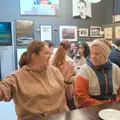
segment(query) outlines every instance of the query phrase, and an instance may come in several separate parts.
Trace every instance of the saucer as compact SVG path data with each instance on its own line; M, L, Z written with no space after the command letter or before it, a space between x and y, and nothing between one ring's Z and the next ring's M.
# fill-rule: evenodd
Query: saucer
M111 109L104 109L100 111L99 114L100 118L102 118L104 120L120 120L120 111L119 110Z

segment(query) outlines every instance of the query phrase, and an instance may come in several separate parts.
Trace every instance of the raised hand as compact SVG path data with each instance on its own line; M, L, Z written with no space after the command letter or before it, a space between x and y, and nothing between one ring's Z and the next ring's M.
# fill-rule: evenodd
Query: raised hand
M64 64L60 66L60 69L64 77L64 80L69 81L72 76L73 76L74 72L74 68L72 63L70 62L64 62Z

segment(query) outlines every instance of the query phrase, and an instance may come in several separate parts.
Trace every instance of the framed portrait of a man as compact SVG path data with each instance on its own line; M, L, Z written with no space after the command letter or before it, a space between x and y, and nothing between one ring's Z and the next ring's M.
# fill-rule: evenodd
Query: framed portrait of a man
M92 18L91 4L92 3L88 2L88 0L73 0L73 18L84 19L88 19Z

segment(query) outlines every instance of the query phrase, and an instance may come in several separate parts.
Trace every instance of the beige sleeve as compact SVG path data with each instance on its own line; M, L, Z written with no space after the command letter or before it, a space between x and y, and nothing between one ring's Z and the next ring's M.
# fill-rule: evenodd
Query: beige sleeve
M10 75L5 78L5 79L0 82L0 101L10 101L13 97L17 88L16 79L14 75Z

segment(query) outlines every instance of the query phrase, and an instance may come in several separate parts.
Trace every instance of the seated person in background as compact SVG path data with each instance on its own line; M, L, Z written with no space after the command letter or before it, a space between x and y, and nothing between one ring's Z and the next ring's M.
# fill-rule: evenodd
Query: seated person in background
M60 70L64 73L61 73L59 69L51 65L49 65L49 61L50 55L49 48L47 44L47 43L37 40L35 40L28 44L27 50L26 52L22 54L20 62L20 69L9 75L3 80L0 83L0 100L3 101L9 101L12 99L14 99L16 111L18 118L18 120L34 120L39 119L44 116L61 112L65 112L69 110L66 100L66 94L68 97L72 97L72 88L73 88L72 84L67 85L63 83L71 82L67 80L73 75L73 70L72 66L68 65L64 66L64 70Z
M59 68L64 62L68 62L72 64L73 64L73 62L72 58L70 58L67 54L70 48L70 44L68 40L65 40L61 41L61 42L55 54L51 60L52 65L53 65Z
M77 51L77 47L75 43L71 43L70 46L70 48L68 52L68 56L72 58L72 60L75 56Z
M77 72L78 73L81 66L86 63L86 57L88 57L90 53L89 47L87 43L83 42L82 42L78 45L78 49L77 53L74 58L74 64L76 68Z
M116 40L113 45L113 48L109 56L109 60L114 63L120 67L120 40Z
M106 102L110 102L114 100L120 100L120 70L118 66L108 61L108 56L111 50L111 45L107 40L101 39L96 39L98 40L94 40L90 50L91 50L91 54L90 59L87 59L86 64L83 65L80 70L75 82L75 87L76 103L78 108L85 107L93 105L101 104Z
M45 40L45 41L48 45L49 46L50 54L51 56L53 54L54 44L53 42L49 40Z

